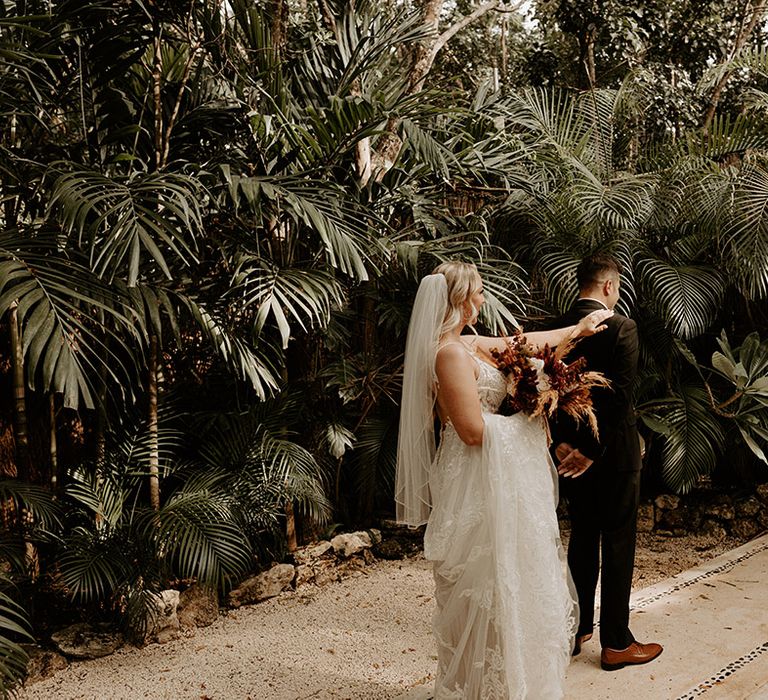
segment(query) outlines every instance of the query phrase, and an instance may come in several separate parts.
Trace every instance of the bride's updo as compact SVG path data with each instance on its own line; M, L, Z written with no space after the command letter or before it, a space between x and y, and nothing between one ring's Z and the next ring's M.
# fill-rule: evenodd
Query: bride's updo
M448 302L446 312L440 332L441 337L457 327L461 328L476 319L480 310L470 302L470 297L480 290L483 285L475 264L456 261L449 261L441 264L434 269L432 274L441 274L446 278Z

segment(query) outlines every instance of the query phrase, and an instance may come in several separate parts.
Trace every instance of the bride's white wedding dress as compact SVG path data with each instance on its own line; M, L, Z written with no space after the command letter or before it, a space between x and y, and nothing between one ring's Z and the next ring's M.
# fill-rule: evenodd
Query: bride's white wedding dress
M429 484L433 506L425 534L425 556L434 562L437 609L432 623L438 646L438 669L435 700L510 700L514 698L550 700L564 697L565 670L569 662L576 622L575 605L567 583L556 515L557 476L548 451L543 424L524 415L504 416L496 414L507 390L502 372L477 358L479 366L478 387L485 425L482 447L471 447L462 442L451 424L446 425L430 474Z

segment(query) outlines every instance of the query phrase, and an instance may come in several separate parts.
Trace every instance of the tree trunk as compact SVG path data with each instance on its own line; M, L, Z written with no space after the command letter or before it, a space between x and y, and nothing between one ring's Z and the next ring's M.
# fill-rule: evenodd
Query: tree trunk
M507 44L508 22L507 16L503 15L501 23L500 40L500 76L502 85L506 84L508 72L508 49Z
M50 486L52 493L56 493L58 489L58 462L57 439L56 418L55 393L51 392L49 395L49 428L50 470Z
M24 374L23 350L21 332L18 319L18 304L14 301L10 307L10 323L14 410L15 456L17 477L24 482L29 482L31 478L29 446Z
M294 510L292 502L288 501L285 506L286 524L286 538L288 551L293 552L297 550L298 546L296 531L296 524Z
M149 449L149 480L150 502L152 508L157 511L160 506L159 465L158 411L158 359L159 355L158 340L153 329L150 336L148 391L149 400L148 415Z
M596 41L597 29L594 23L590 23L587 27L582 42L582 61L585 69L587 85L585 86L589 89L594 89L596 85L596 73L594 49Z
M412 95L420 92L439 52L458 32L487 13L501 7L501 0L491 0L478 6L473 12L463 17L445 31L438 35L439 18L445 0L424 0L422 7L422 24L434 30L433 34L415 45L412 51L406 94ZM389 118L384 130L377 143L371 160L374 176L377 181L381 180L394 163L402 145L402 141L396 132L401 121L397 118ZM522 0L512 8L504 11L514 11L522 5Z
M286 29L289 21L289 6L287 0L270 0L268 10L271 20L270 30L272 47L275 52L278 56L281 54L287 40L287 33Z
M760 20L764 17L768 3L762 2L753 8L751 0L747 0L744 7L744 14L740 30L737 35L733 46L722 62L726 63L734 59L746 43ZM734 70L726 70L717 82L710 97L704 119L703 127L704 133L708 135L718 105L723 92Z
M163 157L163 128L162 105L162 56L161 33L161 24L158 15L158 10L155 8L153 16L153 26L154 46L152 76L153 81L154 120L155 132L154 136L155 158L155 169L160 170L162 165Z

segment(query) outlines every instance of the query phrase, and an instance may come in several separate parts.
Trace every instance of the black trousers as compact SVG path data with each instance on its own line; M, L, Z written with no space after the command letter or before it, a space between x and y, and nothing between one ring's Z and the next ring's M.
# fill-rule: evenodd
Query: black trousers
M566 496L571 524L571 532L568 549L568 562L577 592L580 611L578 634L582 635L593 631L596 588L599 573L601 577L600 623L600 642L602 647L621 649L628 647L635 639L629 629L629 608L635 552L640 482L640 471L614 471L604 462L593 465L585 474L575 479L561 478L562 493Z

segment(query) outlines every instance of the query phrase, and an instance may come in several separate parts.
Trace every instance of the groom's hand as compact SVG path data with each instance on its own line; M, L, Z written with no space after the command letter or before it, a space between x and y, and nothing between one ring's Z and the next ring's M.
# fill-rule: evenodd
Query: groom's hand
M577 449L566 443L559 443L554 451L559 463L557 467L558 474L567 478L576 478L580 476L592 465L593 461L584 455Z

